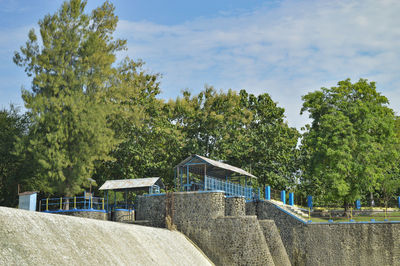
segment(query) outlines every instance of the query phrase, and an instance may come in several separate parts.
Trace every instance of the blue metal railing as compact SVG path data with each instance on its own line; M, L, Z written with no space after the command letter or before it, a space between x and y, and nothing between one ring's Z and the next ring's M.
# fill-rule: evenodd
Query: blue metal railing
M97 197L93 197L89 196L90 197L79 196L81 197L69 197L51 198L47 198L40 200L40 211L51 212L69 209L70 210L105 210L105 205L104 198Z
M225 191L225 194L231 196L242 196L246 198L247 199L252 199L253 197L253 188L244 186L227 181L223 181L212 177L206 176L205 179L204 190L220 190Z

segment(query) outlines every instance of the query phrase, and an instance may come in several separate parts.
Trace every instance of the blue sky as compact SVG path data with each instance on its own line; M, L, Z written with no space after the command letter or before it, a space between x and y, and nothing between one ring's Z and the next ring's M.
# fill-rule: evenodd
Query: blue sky
M177 97L183 89L189 89L196 94L207 84L223 90L233 89L238 90L243 89L256 94L267 92L280 106L285 108L288 124L299 128L308 122L307 115L300 116L301 96L322 87L334 86L339 81L350 77L353 81L364 78L377 82L378 90L389 98L391 106L396 112L400 111L400 15L400 0L345 0L341 1L281 0L262 1L258 0L181 1L149 0L118 0L113 2L120 20L116 35L128 40L128 51L118 55L146 61L145 69L152 73L161 73L161 97L167 99ZM55 12L63 1L53 0L22 1L12 0L0 0L0 108L8 107L10 102L23 107L21 96L21 87L30 88L29 81L22 69L12 63L13 52L27 40L27 33L46 14ZM103 1L89 0L87 11L99 5Z

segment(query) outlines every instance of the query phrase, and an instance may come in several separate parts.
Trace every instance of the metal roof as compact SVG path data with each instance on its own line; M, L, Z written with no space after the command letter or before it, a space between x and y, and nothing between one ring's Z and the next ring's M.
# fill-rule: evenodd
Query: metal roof
M27 195L31 195L36 193L36 194L39 192L35 191L26 191L28 192L24 192L17 194L20 196Z
M156 183L160 183L162 184L160 177L151 177L149 178L128 179L116 180L108 180L98 189L101 190L116 190L133 189L137 189L150 187L156 184Z
M192 160L197 158L196 157L208 164L214 167L214 169L207 169L208 172L212 171L217 172L219 168L220 169L221 169L244 176L252 177L253 178L257 178L257 177L240 168L221 162L214 160L198 155L191 155L183 161L176 166L183 166L187 164L191 164L189 163L194 161Z

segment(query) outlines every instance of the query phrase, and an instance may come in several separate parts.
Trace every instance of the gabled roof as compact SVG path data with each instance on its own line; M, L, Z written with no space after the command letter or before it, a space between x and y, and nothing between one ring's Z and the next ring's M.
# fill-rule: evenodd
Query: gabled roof
M210 172L216 173L229 172L231 176L234 173L243 176L247 176L253 178L257 178L257 177L240 168L221 162L214 160L208 158L203 156L197 155L191 155L176 166L176 167L188 165L195 162L202 162L210 166L207 170L208 173L212 173ZM223 176L223 173L219 175Z
M101 190L126 190L124 189L133 190L144 189L152 186L156 184L162 186L163 186L162 182L160 178L161 177L151 177L149 178L128 179L116 180L108 180L98 189Z

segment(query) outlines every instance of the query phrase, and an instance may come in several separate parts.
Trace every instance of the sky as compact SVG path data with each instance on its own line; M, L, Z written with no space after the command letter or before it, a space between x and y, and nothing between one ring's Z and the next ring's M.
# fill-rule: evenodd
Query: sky
M288 124L299 129L309 122L307 114L299 115L302 104L301 96L321 88L335 86L337 82L349 78L354 82L362 78L377 82L378 91L389 99L391 108L400 113L400 5L399 0L272 0L268 1L254 0L205 0L199 1L175 0L113 0L119 20L115 36L127 40L128 50L118 55L119 59L125 56L145 61L145 71L161 74L161 99L177 98L185 88L196 94L208 84L222 91L244 89L253 94L268 93L279 106L284 108ZM10 103L23 107L20 88L30 89L30 81L23 69L16 66L11 59L15 51L26 42L29 29L37 27L37 22L47 14L53 14L63 3L59 0L0 0L0 108L8 108ZM100 5L104 1L88 0L87 11Z

